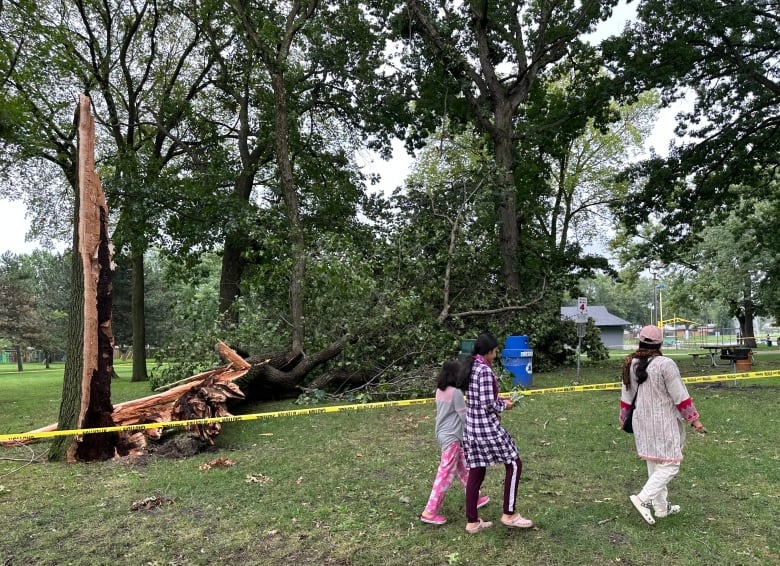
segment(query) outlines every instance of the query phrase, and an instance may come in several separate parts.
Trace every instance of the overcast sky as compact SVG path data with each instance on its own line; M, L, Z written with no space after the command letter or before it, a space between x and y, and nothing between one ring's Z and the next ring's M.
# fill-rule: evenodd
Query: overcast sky
M20 201L11 201L0 198L0 254L10 251L19 254L29 253L40 246L35 242L25 242L25 236L30 224L27 219L25 205ZM377 158L367 159L365 167L368 171L378 173L383 180L375 190L391 193L394 188L403 184L413 160L404 150L402 142L398 141L394 143L394 158L388 162ZM646 145L648 149L652 147L661 155L666 155L668 144L673 134L675 116L680 107L674 107L662 111L653 133ZM595 42L621 31L627 19L635 17L636 12L633 4L627 5L622 1L616 8L612 18L601 26L597 33L591 35L591 40Z
M25 218L26 212L25 205L20 201L11 201L0 198L0 254L10 251L17 254L23 254L31 252L38 247L37 243L31 242L25 242L25 235L29 227L29 221Z

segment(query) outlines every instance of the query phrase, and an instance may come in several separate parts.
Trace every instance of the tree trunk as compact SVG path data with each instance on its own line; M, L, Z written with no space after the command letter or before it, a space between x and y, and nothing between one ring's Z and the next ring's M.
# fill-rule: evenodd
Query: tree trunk
M145 282L143 253L133 255L132 264L132 308L133 356L131 382L148 381L146 357L145 308Z
M108 211L104 200L98 210L100 217L98 252L96 262L97 277L94 288L96 322L90 317L89 322L90 326L94 324L95 328L85 328L85 330L95 334L97 339L97 349L89 356L95 356L95 365L91 376L85 376L89 384L89 401L82 420L83 426L90 427L113 426L111 395L111 381L114 375L113 366L113 337L111 329L112 305L112 280L113 276L112 257L108 232ZM85 435L82 441L75 445L74 458L81 461L107 460L114 456L118 438L115 433L101 434ZM93 298L92 291L87 295L85 286L85 297Z
M272 75L276 114L276 155L283 198L286 206L293 264L289 282L292 332L292 352L303 352L304 335L303 281L306 267L306 255L304 235L300 220L299 201L293 176L288 144L289 130L284 75L279 71Z
M18 372L23 372L22 350L20 345L15 345L17 346L14 346L16 352L17 364L17 368Z
M753 329L754 325L754 309L752 301L747 300L743 303L740 310L737 315L737 319L740 325L741 345L752 348L756 348L757 344Z
M72 255L79 258L80 271L73 271L73 295L83 299L76 304L72 299L72 310L69 328L69 352L63 389L63 398L60 408L60 426L72 428L89 428L113 426L110 392L111 377L113 372L113 338L111 330L112 292L112 262L108 230L108 210L100 182L94 169L94 120L90 112L90 98L81 94L79 102L79 122L77 224L74 240L78 242L77 252ZM113 457L117 441L117 434L101 433L66 439L53 445L50 453L52 457L86 461L101 460ZM73 348L81 335L81 352ZM79 363L80 359L80 376L75 375L74 369ZM80 329L73 321L81 322Z
M235 303L241 294L240 286L245 266L243 255L245 248L245 239L239 235L229 234L225 240L222 256L222 264L219 288L219 313L224 324L237 326L239 322L238 312L234 307Z
M84 282L82 274L82 261L80 253L71 253L71 293L70 298L66 354L62 391L58 417L58 424L64 429L72 429L76 428L81 400L81 379L83 364L84 287ZM77 251L80 247L79 224L78 220L81 206L80 199L81 192L78 181L78 173L74 170L67 175L74 192L72 250ZM55 437L52 441L48 455L49 459L55 461L64 460L72 439L65 437ZM75 120L78 126L80 111L77 107ZM79 156L71 160L78 165Z
M502 115L500 110L496 111L493 139L500 188L499 221L499 231L503 277L505 285L511 296L518 297L521 291L520 276L518 266L519 234L517 202L517 191L514 179L515 162L514 155L514 146L512 138L511 110L506 109Z
M81 402L81 379L83 364L84 289L84 283L82 275L82 261L79 253L71 253L71 291L67 350L63 380L62 397L59 408L58 425L64 429L72 429L76 428ZM54 437L49 452L49 459L57 461L64 460L68 448L72 442L72 438L64 437ZM78 251L79 245L78 222L74 222L73 249ZM74 204L74 217L78 219L80 208L79 191L76 187L76 196Z
M234 307L236 301L241 295L241 284L246 264L243 254L248 246L248 240L242 231L235 231L227 234L224 241L219 291L219 313L223 323L229 326L237 326L239 322L239 316L237 311ZM254 179L254 175L248 172L242 172L236 181L233 193L241 202L248 202L251 196ZM255 166L260 154L259 152L250 152L242 146L242 165L246 171L252 170ZM246 140L242 139L240 143L244 144Z

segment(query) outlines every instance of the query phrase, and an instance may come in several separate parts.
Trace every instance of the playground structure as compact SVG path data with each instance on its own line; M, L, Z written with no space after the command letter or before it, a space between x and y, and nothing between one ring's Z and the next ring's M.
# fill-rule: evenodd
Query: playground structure
M683 331L683 339L689 339L691 333L694 329L689 327L694 327L698 329L702 328L702 324L698 322L676 317L667 319L658 321L657 324L658 328L662 331L665 345L676 344L681 337L679 335L679 330ZM666 331L666 326L671 326L672 336L667 338ZM682 329L677 329L680 324L684 325Z
M741 344L749 340L758 338L751 336L740 336L737 328L719 328L712 325L677 317L657 321L657 326L662 331L665 346L675 346L684 348L688 345L712 344L716 345L725 344Z

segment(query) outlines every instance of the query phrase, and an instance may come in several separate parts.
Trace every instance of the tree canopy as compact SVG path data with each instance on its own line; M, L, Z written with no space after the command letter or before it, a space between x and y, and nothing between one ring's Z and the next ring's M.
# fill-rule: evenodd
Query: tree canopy
M679 115L676 132L683 139L666 158L657 156L629 170L628 177L634 182L628 197L619 208L627 226L641 226L648 214L657 214L664 226L652 236L652 246L668 257L683 244L691 244L700 236L700 228L713 221L712 212L727 216L737 202L745 196L759 200L766 198L774 191L775 172L780 141L777 125L780 118L780 84L777 73L777 61L780 54L780 8L776 2L747 0L647 0L638 3L637 21L630 24L623 34L606 42L605 49L612 68L629 94L656 88L661 89L665 104L687 96L693 98L693 107Z
M0 176L0 195L23 197L35 210L39 235L50 220L60 232L70 222L75 176L75 94L89 91L98 127L97 167L106 190L117 254L116 337L145 353L146 343L197 350L200 365L211 363L204 352L219 338L254 351L286 351L302 362L283 383L326 382L334 372L345 382L371 379L434 363L456 352L461 339L489 329L498 336L529 334L536 351L553 363L565 362L573 331L560 325L560 302L588 290L581 282L601 273L632 283L627 256L611 266L603 252L604 239L613 239L636 257L690 267L705 260L695 241L739 209L761 245L777 248L774 148L776 7L768 2L643 0L624 33L595 46L587 36L611 14L618 0L503 2L355 1L243 2L174 1L169 3L79 0L66 6L53 2L3 4L0 14ZM417 158L402 190L392 195L376 194L359 162L366 151L388 155L392 138L403 138ZM678 118L685 142L666 156L636 162L660 104L670 104L690 90L695 96L694 109ZM770 257L762 261L756 289L767 313L780 302L770 291L780 265ZM640 298L631 295L627 316L646 317Z

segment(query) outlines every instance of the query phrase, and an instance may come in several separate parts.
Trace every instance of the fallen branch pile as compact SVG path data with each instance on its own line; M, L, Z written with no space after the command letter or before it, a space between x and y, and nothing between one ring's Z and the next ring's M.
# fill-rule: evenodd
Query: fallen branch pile
M139 424L158 423L216 417L231 416L227 409L227 400L232 399L244 399L244 394L235 381L245 375L253 366L222 342L218 342L217 347L220 356L229 362L224 366L195 375L161 388L166 390L150 396L114 405L111 415L113 426L123 426ZM145 454L149 439L160 439L165 427L145 429L141 431L121 431L117 445L117 456ZM213 444L213 438L219 434L221 427L219 422L205 425L191 425L186 428L208 444ZM32 433L57 430L57 422L30 432Z

